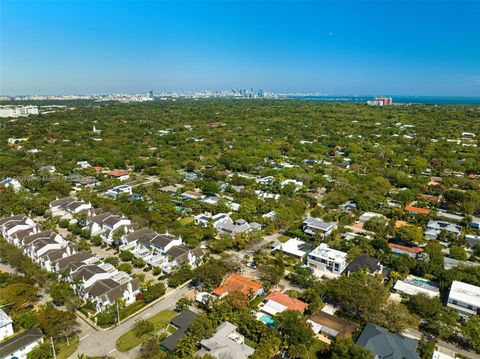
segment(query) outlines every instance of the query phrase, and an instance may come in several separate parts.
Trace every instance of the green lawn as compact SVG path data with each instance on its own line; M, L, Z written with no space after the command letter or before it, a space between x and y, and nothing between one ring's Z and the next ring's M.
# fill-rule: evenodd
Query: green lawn
M244 338L244 343L252 348L256 349L255 348L257 347L257 342L256 344L253 340L246 338Z
M79 344L79 340L78 335L75 334L75 335L69 338L69 345L68 346L66 340L62 340L56 343L55 342L55 346L57 357L57 359L66 359L70 357L77 349Z
M278 237L278 241L282 243L284 243L290 239L291 238L285 235L281 235Z
M192 216L188 216L190 217L185 217L179 220L180 224L182 225L186 225L192 223L194 221L194 217Z
M150 334L144 335L140 337L135 336L134 331L130 330L119 338L118 339L116 345L117 350L121 352L125 352L141 344L147 340L151 335L156 334L159 330L163 329L168 326L170 320L174 318L178 314L172 311L162 311L147 320L154 324L154 331Z

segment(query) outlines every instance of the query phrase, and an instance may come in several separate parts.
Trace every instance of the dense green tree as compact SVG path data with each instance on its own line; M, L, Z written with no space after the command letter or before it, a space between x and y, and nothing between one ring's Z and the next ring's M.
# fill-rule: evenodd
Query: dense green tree
M351 339L336 339L332 344L330 348L330 359L342 359L346 358L353 359L373 359L374 355L368 350L355 344Z

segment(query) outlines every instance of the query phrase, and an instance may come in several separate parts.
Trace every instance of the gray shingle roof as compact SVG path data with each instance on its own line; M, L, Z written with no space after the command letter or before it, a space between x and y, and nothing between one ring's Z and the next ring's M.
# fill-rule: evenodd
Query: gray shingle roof
M37 328L32 328L24 332L8 339L0 343L0 358L6 358L18 350L28 345L37 341L43 337L43 335Z
M407 338L390 332L385 328L369 323L368 323L358 339L356 344L361 346L369 350L379 358L404 359L418 359L419 355L416 351L418 341L413 339Z
M362 269L366 269L369 273L374 273L382 269L379 260L368 255L364 253L357 257L348 265L347 270L350 272L358 272L362 270Z

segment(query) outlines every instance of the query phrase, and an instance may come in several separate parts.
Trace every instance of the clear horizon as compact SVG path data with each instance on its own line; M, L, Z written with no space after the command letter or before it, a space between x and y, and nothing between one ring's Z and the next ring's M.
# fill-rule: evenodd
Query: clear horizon
M79 94L163 92L172 91L219 91L237 88L259 88L276 93L321 93L336 96L367 96L371 95L465 97L480 97L480 3L475 1L430 1L270 2L243 2L83 1L19 1L3 0L1 5L0 80L0 94L6 96L37 94Z

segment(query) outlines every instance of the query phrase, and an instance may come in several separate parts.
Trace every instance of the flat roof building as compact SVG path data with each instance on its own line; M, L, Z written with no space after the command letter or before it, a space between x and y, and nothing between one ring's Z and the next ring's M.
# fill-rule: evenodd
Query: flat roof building
M458 281L453 281L451 287L448 298L447 306L454 309L458 311L460 315L465 316L470 316L478 314L480 310L480 287Z

